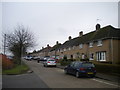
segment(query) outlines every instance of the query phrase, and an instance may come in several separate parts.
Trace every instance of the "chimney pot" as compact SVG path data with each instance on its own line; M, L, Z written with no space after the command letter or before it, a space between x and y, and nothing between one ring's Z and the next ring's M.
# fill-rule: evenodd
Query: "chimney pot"
M96 25L96 30L99 30L101 27L101 25L99 24Z
M83 34L83 31L79 32L79 36L80 38Z
M67 38L70 40L73 38L70 36Z
M56 41L56 45L60 44L58 43L60 42Z
M47 44L47 47L49 47L49 44Z

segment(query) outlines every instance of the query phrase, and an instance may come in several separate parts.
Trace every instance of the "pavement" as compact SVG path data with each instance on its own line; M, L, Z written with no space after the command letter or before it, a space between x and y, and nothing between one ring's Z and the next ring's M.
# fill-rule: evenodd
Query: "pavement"
M32 73L23 74L17 75L3 75L2 78L2 87L3 89L10 88L48 88L48 86L44 83L45 82L41 80L38 75L37 76L34 72Z
M110 75L102 73L97 72L95 77L98 78L110 81L119 83L120 85L120 77L118 76ZM57 69L58 68L64 69L65 67L66 66L57 65Z

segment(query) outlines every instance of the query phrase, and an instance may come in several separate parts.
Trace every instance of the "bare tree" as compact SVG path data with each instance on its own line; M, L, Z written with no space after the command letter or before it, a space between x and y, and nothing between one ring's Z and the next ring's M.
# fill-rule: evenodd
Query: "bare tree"
M13 33L9 34L6 34L7 38L6 37L7 42L8 50L10 50L14 56L15 58L16 63L19 64L21 63L21 58L24 54L25 56L25 54L28 48L29 49L31 47L33 47L34 43L34 39L33 34L28 30L30 29L26 28L22 25L18 25L15 29Z

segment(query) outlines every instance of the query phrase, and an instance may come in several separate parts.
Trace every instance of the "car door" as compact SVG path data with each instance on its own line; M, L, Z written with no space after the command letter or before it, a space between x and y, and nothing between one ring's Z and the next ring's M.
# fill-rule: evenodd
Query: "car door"
M78 67L78 63L76 62L75 62L72 67L72 70L71 71L73 75L75 75Z
M73 68L74 62L73 62L67 67L68 73L72 74L73 70Z
M70 69L71 74L73 74L73 76L76 72L76 62L73 62Z

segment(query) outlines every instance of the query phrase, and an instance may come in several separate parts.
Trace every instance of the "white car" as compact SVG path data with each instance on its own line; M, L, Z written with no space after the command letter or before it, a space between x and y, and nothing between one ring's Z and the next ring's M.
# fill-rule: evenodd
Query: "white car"
M33 56L26 56L25 59L29 61L31 61L32 57Z
M56 61L53 59L50 58L48 59L44 62L43 63L44 67L51 66L55 66L56 68Z

